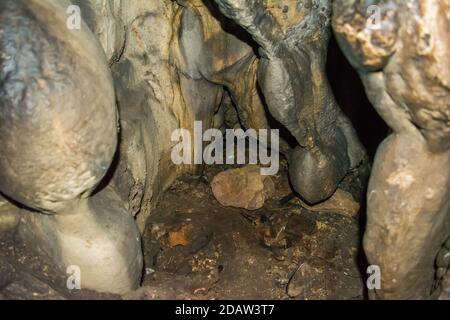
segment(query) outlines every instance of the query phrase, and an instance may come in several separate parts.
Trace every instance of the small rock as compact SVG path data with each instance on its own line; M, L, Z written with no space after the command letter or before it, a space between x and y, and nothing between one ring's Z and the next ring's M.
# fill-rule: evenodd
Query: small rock
M187 226L183 226L178 230L169 232L168 241L168 243L170 247L182 246L186 246L191 242L189 242L187 234L188 234L190 228Z
M152 237L156 240L160 240L161 238L167 234L167 232L166 228L164 224L158 224L154 223L156 224L152 224L150 228Z
M145 273L146 275L150 275L156 272L154 269L150 268L145 268Z
M256 210L261 208L264 204L265 200L269 198L275 191L275 187L272 179L268 176L262 176L260 173L260 167L254 165L250 165L236 169L232 169L222 172L215 176L211 184L213 194L219 203L224 206L228 206L250 210Z
M340 189L338 189L332 197L325 201L316 205L311 206L307 204L300 200L301 206L308 210L315 212L319 212L334 213L349 217L356 217L360 209L360 204L354 200L353 196L349 193Z

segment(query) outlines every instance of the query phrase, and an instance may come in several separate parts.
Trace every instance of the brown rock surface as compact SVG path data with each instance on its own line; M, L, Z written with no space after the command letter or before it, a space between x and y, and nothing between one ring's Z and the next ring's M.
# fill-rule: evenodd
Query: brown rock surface
M2 233L13 229L18 225L20 217L19 213L19 209L12 205L8 203L8 201L0 197L0 234Z
M339 214L344 216L351 217L355 217L358 213L360 209L360 204L354 200L353 196L348 192L341 189L338 189L332 197L325 201L316 205L311 206L302 201L301 202L301 206L311 211L318 212L330 212Z
M274 186L273 182L269 176L262 176L260 173L260 167L256 166L248 166L241 168L228 170L220 173L213 179L211 186L214 196L221 205L247 209L248 210L256 210L260 208L264 205L265 200L269 198L274 191Z

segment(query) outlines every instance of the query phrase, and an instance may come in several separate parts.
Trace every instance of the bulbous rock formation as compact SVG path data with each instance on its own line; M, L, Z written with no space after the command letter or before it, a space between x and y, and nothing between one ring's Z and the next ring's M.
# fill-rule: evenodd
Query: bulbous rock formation
M22 217L20 228L23 239L40 253L47 257L64 273L69 266L76 265L82 270L84 287L101 291L122 292L138 286L142 264L140 236L132 216L127 213L117 192L110 187L94 192L109 168L117 148L117 116L113 83L103 50L85 24L80 31L67 36L66 13L67 3L59 1L7 1L0 2L0 46L1 50L0 75L2 86L0 97L0 149L0 189L2 193L29 208L40 212L30 212Z

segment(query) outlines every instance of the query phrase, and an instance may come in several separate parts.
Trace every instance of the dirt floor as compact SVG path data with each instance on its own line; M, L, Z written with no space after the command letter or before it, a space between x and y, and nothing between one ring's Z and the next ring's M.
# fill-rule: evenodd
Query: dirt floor
M276 193L260 210L252 211L220 206L213 196L209 183L214 175L225 168L216 167L209 169L202 178L183 177L167 192L148 223L144 239L146 273L140 293L149 298L250 299L362 299L364 295L363 282L359 268L364 264L359 256L360 239L358 219L332 213L311 212L303 208L296 199L285 198L291 193L284 171L275 179Z
M221 206L213 196L210 186L211 179L219 172L230 168L225 166L207 167L203 177L183 176L164 195L148 222L143 238L145 270L141 288L124 296L106 295L84 290L70 292L60 289L66 279L55 277L51 267L32 255L15 238L14 234L5 235L0 242L0 298L13 299L95 299L99 298L150 299L362 299L366 297L363 276L366 265L361 249L361 227L364 222L359 214L350 217L338 212L315 212L310 210L297 198L290 196L291 192L284 167L274 179L276 191L261 209L253 211ZM356 172L343 182L341 188L352 194L355 199L360 199L364 192L360 174Z

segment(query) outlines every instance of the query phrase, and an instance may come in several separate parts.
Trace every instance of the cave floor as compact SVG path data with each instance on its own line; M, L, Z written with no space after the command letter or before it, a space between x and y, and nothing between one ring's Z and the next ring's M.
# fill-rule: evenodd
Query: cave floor
M149 219L143 237L145 270L141 288L122 296L101 294L85 290L68 292L57 289L64 279L55 277L52 267L29 253L21 244L14 241L14 234L4 236L0 242L0 298L11 299L115 299L120 298L129 299L365 299L364 281L361 272L365 267L361 248L360 223L358 216L350 217L331 212L315 212L307 210L297 199L286 198L290 191L285 168L274 179L276 190L272 198L267 200L263 208L253 211L221 206L214 198L209 183L215 174L227 168L224 166L207 167L202 178L183 176L167 190ZM342 185L357 198L363 193L357 175L346 179Z

